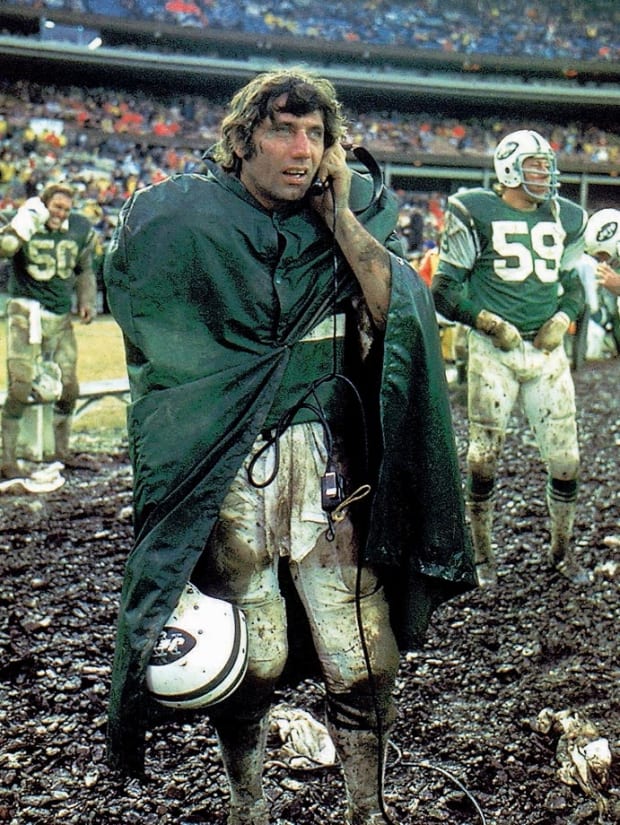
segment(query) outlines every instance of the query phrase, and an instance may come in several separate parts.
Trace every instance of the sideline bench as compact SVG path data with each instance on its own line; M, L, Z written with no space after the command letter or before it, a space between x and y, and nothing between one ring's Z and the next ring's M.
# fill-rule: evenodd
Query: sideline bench
M80 383L80 390L74 416L77 417L93 404L107 397L115 397L125 403L129 403L130 399L129 383L127 377L112 379ZM0 391L0 407L3 406L7 394L6 391ZM32 401L32 406L44 406Z
M53 404L32 402L26 410L21 423L18 445L18 457L37 462L43 461L45 455L53 454L55 450L53 427ZM128 404L130 400L130 395L128 378L122 378L80 383L80 391L73 418L78 418L87 409L94 404L108 397L116 398L123 403ZM6 397L6 391L0 391L0 407L4 404Z
M112 379L89 382L84 382L80 384L80 392L74 415L76 419L90 406L107 397L112 397L117 399L126 404L130 403L130 395L128 379L124 378Z

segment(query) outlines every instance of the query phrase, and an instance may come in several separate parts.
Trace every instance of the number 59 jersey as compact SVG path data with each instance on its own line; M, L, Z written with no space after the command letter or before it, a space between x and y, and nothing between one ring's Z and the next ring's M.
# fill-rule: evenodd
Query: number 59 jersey
M576 295L571 318L579 311L582 291L575 266L583 251L583 235L588 216L581 207L564 198L556 198L530 211L516 209L508 205L494 192L483 189L474 189L449 198L441 244L441 255L438 269L439 283L452 285L447 290L454 305L453 317L473 326L476 314L483 308L495 313L513 324L522 332L534 332L559 309L560 295ZM459 294L463 299L463 306L459 307Z

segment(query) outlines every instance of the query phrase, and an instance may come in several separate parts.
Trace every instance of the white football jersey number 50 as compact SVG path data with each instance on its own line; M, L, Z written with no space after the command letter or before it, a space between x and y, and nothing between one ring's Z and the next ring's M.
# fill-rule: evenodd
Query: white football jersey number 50
M78 246L74 239L63 239L57 242L52 239L34 237L28 244L28 254L29 258L28 273L32 278L38 281L49 281L55 276L66 279L72 276L78 257Z

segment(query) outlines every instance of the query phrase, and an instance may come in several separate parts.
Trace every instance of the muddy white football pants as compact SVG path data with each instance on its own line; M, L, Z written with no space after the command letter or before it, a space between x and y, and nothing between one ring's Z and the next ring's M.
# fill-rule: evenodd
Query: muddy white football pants
M302 424L290 427L280 439L280 467L274 481L264 488L252 486L247 479L247 463L238 473L220 509L220 519L192 579L204 592L230 600L244 610L248 629L249 664L244 682L230 698L210 711L215 726L230 787L231 807L229 822L260 824L269 822L261 789L268 706L288 656L287 615L285 603L280 591L279 566L287 556L292 580L306 614L325 683L328 725L344 770L348 822L376 821L370 815L379 810L381 790L377 779L380 761L395 714L393 692L400 657L391 627L387 602L373 570L365 566L357 573L358 538L349 516L335 525L333 541L328 539L326 514L321 510L320 481L326 462L320 425ZM272 451L256 465L256 479L268 478Z
M569 364L564 348L560 346L550 353L545 353L535 348L531 342L525 341L517 348L507 353L494 346L487 336L472 330L469 335L468 391L469 443L467 460L470 473L476 477L490 480L495 477L497 462L504 443L509 418L516 404L520 403L533 433L550 478L566 481L578 477L579 458L574 387Z
M55 405L55 410L64 415L72 415L79 393L77 374L77 345L70 313L60 315L49 312L42 308L37 301L24 299L11 299L7 304L7 351L8 395L3 412L6 417L19 418L23 415L32 387L35 359L41 355L55 362L61 370L62 395Z
M326 463L321 426L317 424L301 424L290 427L280 439L279 471L271 484L263 488L253 486L247 478L247 463L240 469L220 509L220 517L192 580L206 593L229 600L240 607L246 615L249 638L249 664L245 682L231 699L231 705L242 708L241 712L252 716L252 708L268 705L274 686L283 671L288 656L286 607L280 591L278 567L287 562L296 591L309 621L313 644L318 656L327 691L328 715L335 720L366 730L375 726L376 701L384 723L394 720L392 692L400 657L389 619L388 604L373 569L363 566L359 580L359 603L365 641L361 641L356 600L358 539L350 517L336 524L334 540L327 539L327 518L321 507L320 482ZM272 452L255 468L258 481L268 476ZM363 644L367 646L376 695L371 697Z

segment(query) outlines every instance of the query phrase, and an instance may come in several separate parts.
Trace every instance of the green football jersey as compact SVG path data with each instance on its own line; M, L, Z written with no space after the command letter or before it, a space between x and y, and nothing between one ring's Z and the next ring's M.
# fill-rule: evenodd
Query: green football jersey
M94 273L92 269L92 255L94 247L95 234L88 218L78 214L71 214L65 230L49 230L45 228L37 232L12 258L9 282L9 294L15 298L27 298L39 301L45 309L57 314L65 314L71 311L72 292L76 277L81 275L92 280L94 289Z
M450 318L475 326L476 315L483 309L495 313L513 324L523 333L534 332L558 310L564 310L573 321L583 307L583 291L575 266L583 251L583 234L587 220L585 210L567 199L559 198L541 204L532 211L518 210L505 203L499 195L484 189L475 189L449 197L442 238L440 260L433 288L438 311Z

